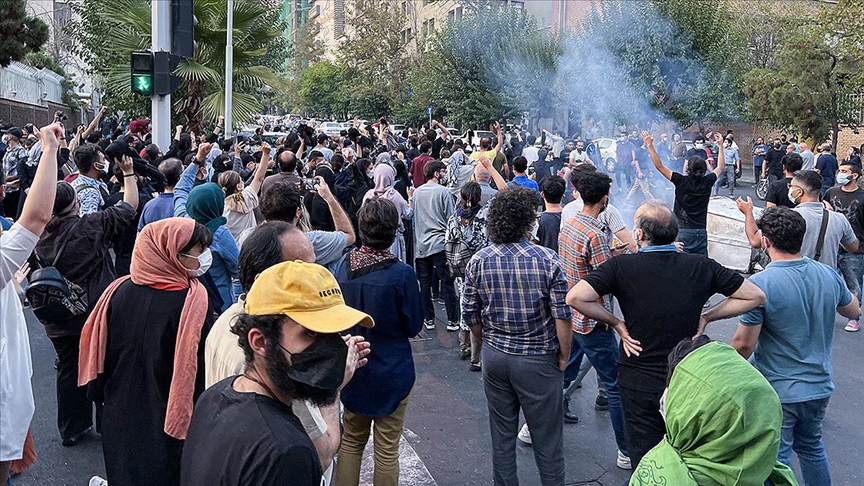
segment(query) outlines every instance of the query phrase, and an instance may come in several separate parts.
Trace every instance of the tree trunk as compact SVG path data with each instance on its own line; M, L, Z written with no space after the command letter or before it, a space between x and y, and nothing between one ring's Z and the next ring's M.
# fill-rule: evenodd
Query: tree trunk
M186 129L200 135L203 131L200 109L204 93L204 81L187 80L187 96L182 110L185 118L185 125Z
M837 58L831 53L832 63L826 81L831 97L830 115L831 127L831 142L835 153L839 153L839 150L837 146L839 134L838 101L837 86L835 82L833 82L833 72L837 63Z

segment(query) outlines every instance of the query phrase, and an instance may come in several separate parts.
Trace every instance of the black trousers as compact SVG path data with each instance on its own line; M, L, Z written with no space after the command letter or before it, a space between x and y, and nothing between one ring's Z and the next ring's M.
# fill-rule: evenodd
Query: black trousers
M440 280L440 295L444 300L448 321L459 322L459 313L458 298L455 291L454 280L447 268L446 257L444 251L426 257L415 259L415 267L417 272L424 308L424 319L428 320L435 319L435 310L432 301L432 273L435 268Z
M624 418L624 427L627 446L634 470L645 454L663 439L665 432L665 423L659 411L659 402L664 390L662 379L657 387L650 392L627 387L619 381L619 389Z
M50 338L58 356L57 375L57 424L62 440L71 439L85 431L93 425L93 403L87 396L87 387L81 387L77 385L78 376L79 346L80 336L64 336Z

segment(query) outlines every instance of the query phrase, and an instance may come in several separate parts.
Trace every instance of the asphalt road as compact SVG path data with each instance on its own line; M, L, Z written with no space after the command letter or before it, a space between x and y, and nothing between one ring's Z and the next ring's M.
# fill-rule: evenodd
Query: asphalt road
M456 333L448 333L444 328L443 309L438 305L439 325L434 332L425 331L413 344L417 379L407 411L404 438L401 450L402 477L400 483L408 486L431 485L483 485L492 483L491 448L487 409L480 373L468 372L468 363L457 359L458 342ZM34 366L33 383L37 409L32 426L38 455L37 463L13 481L20 486L85 485L93 474L105 474L100 440L96 437L73 448L62 448L56 428L56 409L53 365L54 351L41 326L28 311L28 319ZM824 434L834 485L864 485L864 472L857 464L864 439L864 427L858 413L864 405L864 355L862 351L863 333L847 333L842 330L844 322L838 317L833 356L836 389L825 419ZM585 380L583 388L574 394L571 409L580 416L579 424L565 425L564 434L567 484L622 485L629 475L615 466L616 449L608 413L593 410L596 388L593 370ZM539 480L531 448L519 445L517 449L517 463L521 485L537 485ZM712 338L729 342L736 322L729 320L711 324L707 332ZM363 475L365 484L371 484L368 461ZM737 192L752 195L752 188L740 188Z

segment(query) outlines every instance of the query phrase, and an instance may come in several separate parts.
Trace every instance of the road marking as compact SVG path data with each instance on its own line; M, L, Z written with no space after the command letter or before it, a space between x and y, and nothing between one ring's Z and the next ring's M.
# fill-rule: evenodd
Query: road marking
M419 443L421 437L406 428L400 441L399 450L399 461L400 471L399 484L409 486L438 486L436 482L422 460L409 442ZM369 441L364 451L361 468L360 485L373 485L374 460L373 455L373 437L371 433Z

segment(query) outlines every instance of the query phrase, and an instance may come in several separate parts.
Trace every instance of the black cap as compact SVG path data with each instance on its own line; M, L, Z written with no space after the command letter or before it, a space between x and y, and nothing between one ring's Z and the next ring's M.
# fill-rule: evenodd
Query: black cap
M23 132L20 128L16 127L11 127L2 131L3 134L9 134L15 137L20 140L23 136Z

